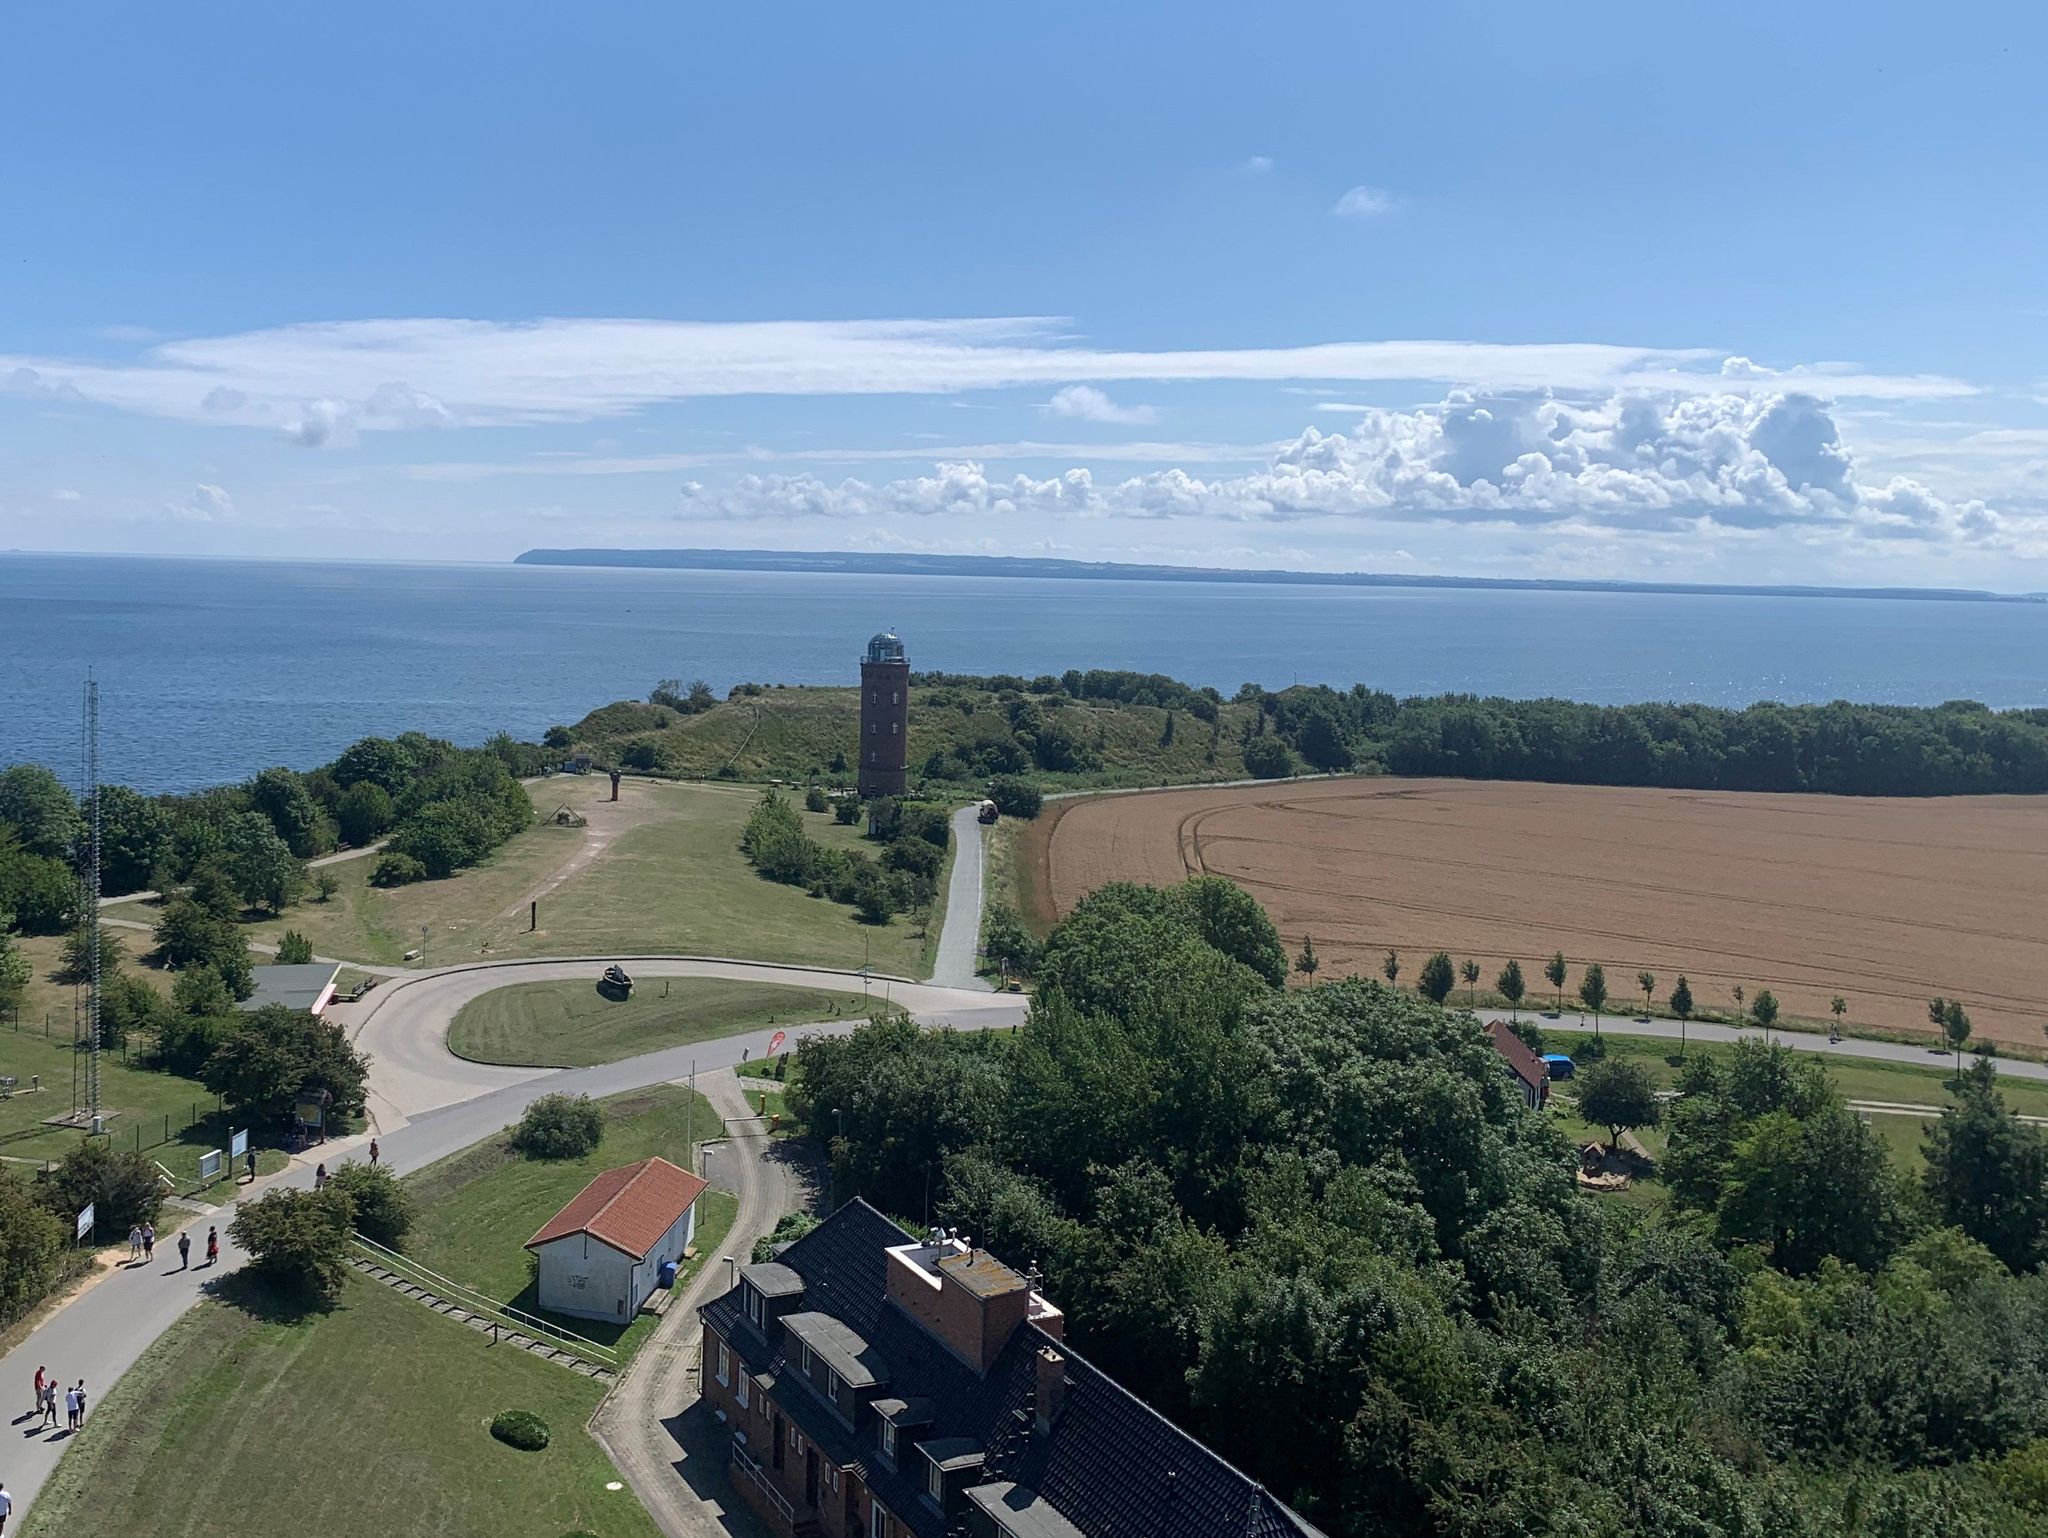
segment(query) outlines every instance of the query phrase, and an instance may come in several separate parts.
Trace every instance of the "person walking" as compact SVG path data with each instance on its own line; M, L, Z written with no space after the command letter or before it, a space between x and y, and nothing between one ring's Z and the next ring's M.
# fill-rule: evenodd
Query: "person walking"
M153 1255L156 1233L153 1222L146 1222L142 1229L142 1236L143 1254L145 1262L153 1262Z
M253 1183L257 1176L257 1157L254 1149L248 1149L245 1154L245 1165L249 1181Z
M65 1401L67 1424L67 1429L74 1432L78 1429L80 1422L79 1395L76 1387L65 1390Z
M43 1426L54 1427L56 1423L57 1386L54 1378L46 1381L43 1391Z
M217 1263L219 1252L219 1244L217 1227L210 1226L206 1243L206 1256L205 1265L210 1268Z
M315 1192L323 1191L329 1178L324 1162L316 1166L315 1181Z
M39 1365L34 1376L33 1397L31 1414L38 1416L42 1413L43 1399L43 1392L48 1379L46 1367Z
M189 1233L181 1231L178 1236L177 1244L180 1255L180 1270L189 1269L189 1255L192 1241Z
M76 1387L77 1424L81 1429L85 1418L87 1410L87 1393L85 1383L81 1378Z
M0 1480L0 1534L4 1534L5 1527L12 1510L12 1499L5 1486L4 1480Z
M141 1257L141 1231L139 1226L131 1226L128 1236L128 1245L131 1263Z
M380 1148L377 1140L374 1136L369 1143L368 1154L370 1164L373 1168L377 1166L380 1160Z

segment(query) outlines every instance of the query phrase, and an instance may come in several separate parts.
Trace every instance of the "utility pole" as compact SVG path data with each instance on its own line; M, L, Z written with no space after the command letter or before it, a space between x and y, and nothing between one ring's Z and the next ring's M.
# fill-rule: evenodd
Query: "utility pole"
M691 1062L689 1081L690 1092L687 1103L686 1118L686 1146L689 1151L690 1166L692 1173L698 1173L699 1158L694 1137L694 1109L696 1097L695 1079L696 1068L694 1058Z
M101 814L99 792L98 690L89 670L84 689L83 791L89 810L89 824L81 886L84 928L89 960L89 986L86 1009L87 1044L86 1097L90 1134L96 1136L105 1130L101 1110L101 1001L100 860Z

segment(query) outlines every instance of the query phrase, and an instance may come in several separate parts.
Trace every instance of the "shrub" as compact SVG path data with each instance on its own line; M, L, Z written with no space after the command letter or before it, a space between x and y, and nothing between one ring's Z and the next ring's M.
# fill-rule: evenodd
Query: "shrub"
M1040 814L1043 801L1042 795L1036 786L1021 778L1009 775L998 775L989 782L988 793L1001 815L1029 820Z
M1253 739L1245 748L1243 758L1246 770L1253 777L1259 779L1276 779L1292 776L1296 768L1292 753L1276 736L1264 735Z
M277 944L276 961L278 965L300 965L312 962L313 952L311 942L299 931L287 929Z
M550 1433L545 1421L533 1412L521 1410L500 1412L490 1423L490 1434L499 1441L517 1449L532 1452L540 1451L549 1445Z
M413 1199L389 1168L352 1161L339 1166L330 1177L330 1187L344 1193L353 1204L355 1229L365 1237L390 1249L401 1249L416 1217Z
M337 1294L347 1273L353 1206L346 1194L332 1188L318 1192L279 1188L252 1202L243 1201L228 1228L233 1239L251 1256L251 1266L281 1282L299 1285L326 1299Z
M102 1237L156 1219L163 1194L151 1159L133 1152L116 1152L106 1141L95 1139L79 1143L53 1168L36 1176L35 1191L45 1208L66 1220L89 1204L94 1205L97 1230Z
M822 813L828 810L831 801L821 786L812 785L805 791L805 810L812 813Z
M833 802L833 811L835 823L842 826L853 826L858 824L861 816L861 804L857 796L844 796Z
M389 852L380 857L371 876L372 884L381 887L396 887L424 880L427 876L427 869L419 859L405 853Z
M590 1096L558 1094L543 1095L529 1106L510 1138L513 1148L531 1159L576 1159L598 1148L603 1136L603 1113Z

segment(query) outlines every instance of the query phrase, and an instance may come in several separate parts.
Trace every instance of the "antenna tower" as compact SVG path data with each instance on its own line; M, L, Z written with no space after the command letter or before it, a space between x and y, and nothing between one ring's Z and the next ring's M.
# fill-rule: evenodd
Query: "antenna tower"
M100 911L101 805L99 799L99 707L97 683L89 674L84 687L83 780L82 792L89 817L81 892L85 936L89 961L89 991L87 1003L87 1046L86 1094L90 1131L95 1137L105 1131L101 1111L101 944Z

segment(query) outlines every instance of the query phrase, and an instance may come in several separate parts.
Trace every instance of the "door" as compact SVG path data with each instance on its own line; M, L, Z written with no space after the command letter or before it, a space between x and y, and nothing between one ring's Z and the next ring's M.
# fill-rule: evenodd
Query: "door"
M778 1409L773 1418L773 1443L772 1466L778 1470L784 1468L787 1434L783 1418Z
M814 1448L806 1448L805 1492L807 1505L815 1510L819 1505L820 1485L820 1469L819 1460Z

